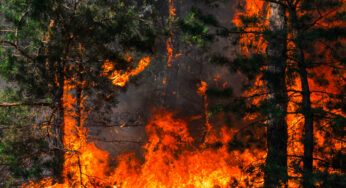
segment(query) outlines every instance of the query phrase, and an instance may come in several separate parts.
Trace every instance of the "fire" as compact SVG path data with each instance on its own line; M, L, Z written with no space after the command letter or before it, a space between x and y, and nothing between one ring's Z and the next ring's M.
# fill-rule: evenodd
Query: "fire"
M201 80L200 86L198 88L197 93L201 96L206 96L206 94L207 86L208 86L206 82L202 81Z
M173 53L174 55L173 48L173 40L171 35L166 42L167 55L168 59L167 62L167 66L170 67L173 59ZM172 20L175 18L176 14L175 12L176 10L174 6L174 0L168 0L169 6L169 27L171 30L173 29Z
M256 34L256 32L264 31L269 23L264 19L255 24L249 25L244 24L241 19L242 16L251 17L253 16L268 17L267 6L266 1L252 0L245 0L243 5L244 11L236 13L235 18L231 21L239 28L245 28L244 30L249 33L241 34L240 43L240 47L241 51L244 55L248 55L252 53L264 53L267 46L266 42L261 36ZM292 113L287 115L288 133L288 164L293 164L292 162L300 160L304 153L304 147L302 143L304 127L304 117L300 114L295 114L302 100L301 94L295 91L302 91L299 78L299 76L288 89L292 91L288 93L290 99L287 110ZM311 79L308 80L311 92L311 101L314 108L321 108L328 111L327 106L328 101L331 100L328 94L341 94L342 90L339 86L345 86L344 73L342 78L337 78L333 73L333 68L328 66L320 66L309 71L309 74L314 74L325 79L330 83L326 86L321 86L317 84ZM328 122L314 122L314 140L316 143L314 151L314 158L319 159L322 155L327 161L332 158L331 149L341 150L343 144L339 141L333 138L328 138L333 140L326 141L327 134L326 130L330 129ZM339 12L344 12L344 6L337 10L328 11L327 17L318 20L315 24L314 28L328 28L332 26L342 26L345 24L341 21L336 21L332 23L328 19L334 16ZM331 62L331 57L333 52L321 42L315 45L315 50L319 53L327 50L327 53L322 55L321 63ZM250 91L246 91L242 96L252 96L257 94L266 93L263 83L258 77L253 87ZM294 57L295 45L292 40L294 33L288 33L288 56ZM292 177L301 177L301 173L297 172L296 166L290 165L288 171L288 175ZM328 169L324 169L318 164L318 160L314 160L314 168L322 171L327 170L330 172L336 172L332 168ZM300 183L298 179L289 179L288 187L298 187ZM252 100L252 104L259 104L259 101L265 99L265 94ZM331 112L346 117L340 110L335 110ZM323 147L328 141L334 143L328 148ZM246 116L250 120L256 118L256 115ZM288 60L289 64L295 64L296 62ZM308 58L310 54L303 54ZM302 169L302 161L299 165ZM291 84L287 83L288 87Z
M65 83L63 100L65 111L63 144L65 149L65 158L62 184L54 183L52 179L45 179L37 183L31 182L25 187L201 187L210 188L215 187L246 186L248 182L256 178L250 177L244 172L247 166L256 164L259 158L265 155L264 150L254 149L236 150L230 151L229 144L238 130L225 127L219 128L213 128L209 120L207 109L208 105L206 92L208 84L203 81L198 85L197 93L203 98L204 112L200 117L204 116L206 123L207 133L203 143L197 144L195 140L190 134L187 121L195 117L177 118L175 113L160 109L153 110L152 116L146 127L148 140L144 147L144 162L142 162L131 153L118 156L116 169L110 169L109 153L98 149L93 142L88 142L87 130L84 126L84 122L87 117L87 113L83 108L83 101L78 108L82 109L79 115L76 112L77 99L72 94L76 88L68 82ZM103 66L103 75L112 80L113 84L122 87L129 81L130 77L140 73L150 64L150 57L144 57L139 62L137 68L123 72L114 70L114 62L106 61ZM167 42L167 54L169 67L173 57L172 40L171 36ZM173 0L169 0L170 18L174 18L175 12ZM128 56L127 60L131 61L132 57ZM75 116L80 117L79 123ZM255 184L260 187L262 183ZM82 101L86 100L84 95Z
M200 145L194 145L194 138L191 136L187 127L187 122L183 119L175 117L175 113L169 112L163 109L156 109L146 127L146 131L148 138L148 142L142 147L145 149L144 156L144 164L131 153L122 155L117 158L118 164L116 168L111 171L108 162L109 154L105 151L100 150L92 143L87 141L87 131L85 127L76 127L76 119L71 115L75 113L66 113L64 144L66 149L63 178L64 176L64 184L52 184L52 179L46 179L35 184L31 183L25 187L105 187L109 186L118 187L211 187L229 187L230 184L246 186L244 182L248 178L239 166L246 166L254 163L259 155L263 156L265 151L246 149L244 152L236 151L229 152L228 143L236 132L235 130L224 127L208 135L208 143L204 143ZM65 94L65 102L66 108L70 108L76 101L69 92L68 85ZM218 143L218 146L211 146Z
M201 82L197 90L197 94L201 96L203 98L204 108L204 116L206 124L206 135L208 135L212 127L209 121L208 112L208 106L207 97L206 93L208 84L206 82L202 81Z
M264 18L269 16L267 12L264 12L266 6L267 8L268 4L264 1L258 0L245 0L244 11L240 12L236 12L234 19L231 21L239 28L240 28L244 29L245 33L241 34L240 43L240 48L242 53L246 55L250 54L252 50L256 50L254 51L262 53L266 51L265 50L267 46L266 42L263 37L262 37L258 34L256 34L256 32L260 32L265 30L268 26L268 22L264 20L260 20L259 22L249 25L243 23L241 19L241 17L245 16L248 17L255 17L259 16L259 17L263 18L263 14L265 14ZM251 48L248 47L251 46Z
M168 58L167 63L168 67L171 67L171 62L173 58L173 54L172 43L172 38L170 37L167 42L166 46L167 50L167 54Z
M122 71L116 71L112 72L110 76L107 78L111 79L114 85L120 86L122 87L126 85L126 84L129 80L131 76L134 76L140 73L145 70L145 68L149 65L151 60L150 59L149 57L143 57L139 62L137 67L134 69L128 69L126 72L122 73ZM104 75L108 73L113 70L114 70L114 62L111 62L107 60L103 65L104 73ZM133 59L130 57L128 57L128 61L130 61Z
M242 150L234 150L228 145L240 130L223 126L219 128L213 127L208 115L208 99L206 93L208 86L207 82L201 81L197 86L197 93L203 100L203 114L195 117L178 117L178 112L169 112L164 109L153 109L151 117L146 126L147 141L144 147L143 160L138 159L133 153L127 153L117 157L117 164L115 168L111 168L109 153L96 147L94 143L88 141L88 131L84 124L88 114L83 104L87 96L82 93L79 104L73 93L78 88L69 81L65 81L63 97L64 109L63 140L65 155L62 184L54 183L52 179L45 179L37 183L31 182L24 187L154 187L200 187L209 188L220 187L248 187L250 182L253 187L263 187L263 175L260 171L256 176L248 175L245 171L255 171L251 167L261 165L266 154L264 149L249 148ZM150 57L143 57L136 68L123 71L114 70L114 62L106 61L103 66L103 75L112 80L113 84L122 87L126 85L130 78L142 72L150 63ZM287 116L289 135L289 141L288 154L292 156L302 156L303 146L299 141L302 136L302 116L291 114ZM206 123L207 133L203 143L198 143L190 133L188 126L188 120L204 117ZM251 50L247 47L251 42L257 52L265 52L266 42L255 34L244 34L241 39L243 54L249 54ZM252 0L247 0L245 11L248 16L262 15L261 9L265 6L264 1ZM311 90L319 91L323 89L327 92L339 92L337 85L331 84L326 88L322 88L310 80ZM245 93L244 96L264 92L262 79L258 78L253 89ZM312 95L313 103L317 106L323 106L327 99L323 95L316 93ZM336 79L332 75L332 69L323 67L324 71L317 69L313 70L317 74L325 73L325 77L335 83ZM173 59L172 38L168 38L167 45L168 67ZM300 95L294 96L289 104L288 111L294 111L298 108L295 104L301 100ZM325 140L322 132L315 130L317 146L322 146ZM170 18L175 18L175 10L173 0L169 0ZM246 31L262 31L267 23L261 23ZM242 27L239 17L242 13L238 13L233 21L237 26ZM254 98L252 102L256 104L265 96ZM300 90L299 81L290 89ZM290 168L289 176L298 175ZM217 84L220 77L219 73L214 80ZM126 60L130 62L134 59L128 55ZM296 182L290 182L289 186L294 187ZM248 115L247 119L251 120L256 118ZM227 87L228 81L221 85ZM166 84L166 77L161 83ZM339 147L336 142L335 147Z
M62 174L63 180L62 184L55 183L54 185L52 179L45 179L37 183L31 182L23 187L55 187L59 188L66 187L94 187L96 186L103 187L105 180L100 181L99 177L106 177L106 170L108 165L107 160L109 155L108 152L98 149L92 142L88 142L88 130L83 126L84 122L87 117L87 113L83 106L84 101L86 97L81 98L80 107L77 106L77 98L72 96L74 91L75 93L76 86L71 84L70 81L65 81L64 86L63 100L64 112L63 134L64 158L63 170ZM79 114L77 111L78 107L80 110Z
M88 141L88 131L86 127L84 127L84 121L86 120L88 112L84 109L84 101L88 97L81 92L81 96L73 96L77 89L83 90L82 89L86 84L85 82L70 80L65 80L64 84L63 93L64 121L62 125L61 124L63 135L63 148L59 148L64 150L64 160L62 176L64 181L61 184L57 183L53 183L53 179L44 179L36 183L32 182L22 187L103 187L114 185L116 184L112 181L112 177L108 175L109 171L109 153L97 148L94 143ZM150 64L150 57L144 57L139 62L138 66L134 69L129 69L124 73L117 71L112 72L108 78L111 79L114 85L123 86L127 83L130 77L140 73ZM114 69L114 63L106 61L103 66L104 71L103 75L106 75ZM127 54L127 61L130 62L133 58Z
M108 152L98 149L92 142L88 142L87 130L84 126L84 122L87 117L87 112L84 108L83 103L87 96L80 98L80 113L76 112L77 96L72 95L77 86L71 85L69 81L65 82L63 101L65 110L64 127L64 135L63 142L65 150L65 158L63 174L63 182L60 184L54 183L52 179L44 179L37 183L31 182L23 187L206 187L229 187L230 185L245 186L249 178L244 172L243 167L256 163L258 156L264 156L264 151L255 149L250 151L249 148L242 152L237 150L231 151L228 145L237 131L223 126L222 128L211 131L212 127L209 123L210 134L206 135L206 142L196 145L195 140L190 134L187 121L192 117L180 118L176 118L176 113L168 112L164 109L154 109L151 118L146 127L146 131L148 138L147 143L143 146L144 150L144 162L142 162L131 153L120 155L117 159L118 163L115 169L110 168L109 158L110 156ZM206 102L206 97L207 83L202 81L197 91ZM257 186L261 186L260 182Z
M131 155L123 155L118 158L119 164L115 171L116 182L122 187L228 187L235 180L240 182L246 178L238 166L240 164L247 165L255 161L255 154L260 154L262 151L245 151L243 154L238 151L232 152L228 152L227 144L235 132L234 130L225 128L221 129L219 134L213 134L209 136L209 144L218 142L222 145L218 148L214 148L202 146L195 146L192 144L194 140L190 135L187 126L187 122L182 119L174 118L174 113L167 112L163 109L156 109L153 114L155 114L146 126L146 130L148 137L148 142L144 147L145 151L144 156L146 161L142 164Z

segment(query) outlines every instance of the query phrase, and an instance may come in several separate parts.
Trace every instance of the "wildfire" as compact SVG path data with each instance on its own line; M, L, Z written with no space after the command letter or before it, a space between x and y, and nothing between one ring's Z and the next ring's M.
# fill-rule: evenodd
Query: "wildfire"
M203 100L204 114L198 117L204 116L207 130L205 142L198 144L188 128L188 120L196 117L177 117L177 113L169 112L164 109L153 109L150 119L146 126L147 141L144 147L143 160L138 159L133 152L117 156L117 164L115 168L111 168L109 152L97 149L94 143L88 141L88 131L84 125L88 113L84 108L83 103L87 96L82 94L80 99L73 95L77 86L71 85L70 81L65 81L63 100L64 105L63 142L65 154L64 159L63 180L61 184L53 182L52 179L45 179L37 183L31 182L23 187L142 187L184 187L188 188L197 187L209 188L220 187L247 187L250 181L256 187L263 186L263 175L260 171L256 176L250 176L244 171L254 171L253 167L262 163L261 159L266 155L266 151L262 149L247 148L242 151L230 148L230 143L239 130L223 126L219 128L213 127L208 116L208 99L206 93L208 85L204 80L197 85L197 93ZM106 61L103 66L104 73L116 86L124 87L130 78L142 72L150 63L150 57L144 57L138 62L138 66L134 69L129 69L125 71L114 71L114 62ZM288 154L292 156L303 156L303 147L299 141L302 137L302 115L291 114L287 116L289 135L289 141ZM241 40L243 54L250 54L250 49L246 47L251 43L257 52L264 52L266 47L265 41L254 34L243 34ZM262 9L265 5L263 1L253 0L246 0L245 11L248 16L263 15ZM264 92L262 79L258 78L252 90L243 95L249 95ZM301 95L288 94L292 97L287 110L292 112L297 109L296 103L301 102ZM322 106L328 100L323 95L314 93L311 98L316 106ZM336 79L332 75L332 69L319 70L315 68L314 73L319 74L325 71L325 77L335 83ZM168 67L173 58L172 40L171 36L167 42ZM325 140L322 132L315 129L317 145L322 146ZM174 0L169 0L169 10L171 19L175 18ZM260 23L246 31L262 31L267 23ZM339 92L337 85L331 84L327 87L326 92ZM240 28L243 24L239 18L242 14L238 12L233 22ZM321 90L326 88L321 88L310 79L311 90ZM254 98L253 103L258 104L265 96ZM300 81L289 89L300 90ZM290 167L289 176L297 175ZM214 80L217 85L220 77L219 73ZM290 182L289 186L295 187L297 182ZM226 81L221 87L226 88L228 84ZM247 119L251 120L256 118L248 115ZM127 61L133 61L132 57L128 56ZM167 84L165 77L161 83Z

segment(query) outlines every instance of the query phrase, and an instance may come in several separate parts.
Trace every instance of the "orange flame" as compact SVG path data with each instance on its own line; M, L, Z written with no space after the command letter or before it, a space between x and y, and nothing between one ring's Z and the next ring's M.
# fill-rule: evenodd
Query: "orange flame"
M266 6L268 6L266 2L265 1L257 0L245 0L246 2L244 6L244 10L241 12L236 12L234 19L232 21L237 27L243 29L244 31L241 35L239 43L240 43L240 48L243 54L249 55L251 51L251 50L255 50L255 52L264 53L267 46L265 39L260 35L255 32L260 32L265 30L268 26L268 22L264 20L260 20L258 23L250 24L252 25L244 24L241 18L245 16L246 17L256 17L263 18L263 13L268 15L264 15L265 17L269 17L268 13L264 11ZM248 47L251 46L251 48Z
M129 80L131 76L134 76L140 73L145 70L145 68L149 65L151 60L150 59L149 57L143 57L139 62L137 67L134 69L129 69L124 73L121 72L123 71L115 71L110 74L109 79L111 79L114 85L120 86L122 87L126 85L126 84ZM104 75L110 72L110 71L114 69L114 63L107 60L104 64L103 67L104 71ZM131 61L131 57L129 57L130 59L127 60Z
M212 127L209 121L208 112L208 106L207 97L206 93L208 84L206 82L202 81L201 82L199 85L200 85L197 90L197 94L201 96L203 98L204 108L204 114L206 125L206 131L207 135L208 135L210 131L212 128Z
M73 97L73 92L76 87L71 85L69 81L65 81L63 97L64 114L63 133L63 144L65 153L64 156L63 172L62 174L63 180L62 184L53 184L52 179L44 179L37 183L31 182L27 185L23 185L23 187L55 187L59 188L76 187L86 187L99 186L103 185L105 180L100 181L99 177L106 177L106 170L108 165L107 161L109 153L99 149L92 143L87 141L87 130L83 125L87 115L87 113L83 107L83 103L86 97L81 98L80 107L77 107L77 101L76 97ZM76 111L77 108L81 109L80 115ZM78 123L78 118L80 118L80 123Z
M242 12L237 12L235 17L232 21L237 27L244 28L245 31L250 33L241 34L240 43L240 48L243 54L248 55L252 53L264 53L267 46L265 40L255 33L259 31L263 31L267 26L267 22L265 19L260 22L253 25L246 25L242 22L241 17L245 16L249 17L253 16L268 17L268 13L265 12L267 6L265 1L255 0L245 0L244 11ZM309 71L309 74L314 74L318 77L322 77L328 80L329 84L326 86L318 86L313 80L309 79L310 91L323 91L321 92L312 92L311 96L312 108L321 108L324 110L328 110L326 107L327 102L330 98L327 93L339 94L343 90L337 87L346 85L344 79L335 77L332 72L333 68L326 66L321 66ZM304 147L301 141L303 138L304 117L300 114L287 114L288 132L288 155L290 156L288 159L288 164L290 164L303 156L304 152ZM326 140L325 138L326 132L314 128L314 135L316 144L314 152L314 158L321 158L322 154L327 161L331 159L330 148L327 148L321 151ZM290 97L290 101L288 105L288 112L296 112L302 100L301 94L294 92L295 91L301 91L301 87L299 77L294 82L295 84L288 89L293 91L288 93ZM342 26L345 24L341 21L335 21L332 23L327 19L334 16L339 11L345 10L343 5L339 10L327 11L329 15L315 23L314 27L327 28L334 26ZM266 92L262 81L258 77L251 91L244 92L243 96L249 96ZM294 57L294 54L296 46L292 40L294 34L289 32L288 39L288 56ZM291 165L288 172L290 177L300 177L302 174L297 173L293 166ZM335 143L331 147L341 150L343 146L341 142L334 139L331 143ZM290 179L289 183L289 187L298 187L300 183L297 179ZM332 52L329 50L324 56L322 61L330 62ZM313 168L321 170L327 170L334 173L334 169L322 169L315 159ZM252 104L259 104L259 101L265 99L265 95L252 99ZM322 44L316 44L314 48L318 51L326 51ZM330 128L327 122L319 122L323 124L323 129L326 130ZM333 113L345 116L340 110L334 110ZM257 116L253 114L246 117L249 119L253 119ZM289 60L288 62L292 64L297 63ZM299 15L305 14L307 12L299 13ZM309 54L303 54L308 58ZM314 127L320 126L315 123ZM299 167L303 167L301 163Z
M182 119L174 118L174 113L169 113L162 109L158 109L146 128L148 137L148 143L144 146L145 152L145 162L142 164L130 154L120 156L118 159L120 163L116 169L114 175L119 186L124 187L219 187L227 187L235 180L240 182L247 178L238 166L240 164L247 165L255 161L257 155L264 154L260 151L251 151L247 150L242 153L238 151L228 152L227 143L235 132L232 129L222 128L219 135L215 134L209 136L209 140L210 144L220 142L222 146L216 148L207 147L203 149L192 145L194 139L191 137L187 128L187 123ZM246 184L240 183L244 186Z
M166 42L167 56L168 58L167 63L168 67L171 67L171 62L173 59L173 53L174 55L173 48L173 40L171 35ZM175 18L176 14L175 11L177 10L174 7L174 1L172 0L168 0L169 4L169 27L171 30L173 29L172 22L171 20Z

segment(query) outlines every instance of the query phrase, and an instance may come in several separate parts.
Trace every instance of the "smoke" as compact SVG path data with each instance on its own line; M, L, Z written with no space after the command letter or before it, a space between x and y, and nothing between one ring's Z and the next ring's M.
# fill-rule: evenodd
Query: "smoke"
M136 152L139 157L142 151L142 146L145 142L147 138L145 134L145 127L152 114L152 110L162 108L174 112L180 118L186 119L204 114L204 102L202 97L197 94L198 84L204 81L209 84L207 88L234 87L236 93L240 93L240 76L236 74L231 74L227 68L213 65L208 62L208 55L213 52L227 50L224 46L229 45L230 41L220 41L210 47L208 54L202 50L186 45L183 40L173 34L172 42L173 54L173 59L167 67L167 52L163 41L161 48L156 49L157 54L148 67L141 73L131 78L130 82L115 96L119 103L111 108L103 108L97 111L91 112L88 119L87 126L89 130L90 141L94 141L97 147L108 151L114 156L118 155L123 152ZM189 132L197 141L202 141L200 137L203 131L205 123L205 118L188 120ZM223 23L230 23L232 16L230 12L234 6L232 2L220 5L219 9L209 9L212 11L218 11L216 15L218 20ZM183 2L178 1L175 3L177 17L183 17L189 12L191 7L196 5L193 0ZM160 3L167 3L167 6L162 6L161 15L167 15L168 3L163 1ZM105 119L104 123L100 123L100 119ZM208 8L201 6L202 10ZM216 75L219 77L217 81L215 79Z

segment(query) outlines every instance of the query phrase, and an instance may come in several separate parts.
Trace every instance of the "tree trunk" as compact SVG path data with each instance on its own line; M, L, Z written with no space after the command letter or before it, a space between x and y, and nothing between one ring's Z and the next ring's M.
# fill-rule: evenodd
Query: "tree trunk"
M55 133L56 139L54 144L56 148L54 150L55 155L56 159L56 164L54 168L54 172L53 172L55 177L54 180L55 180L59 183L63 183L63 178L62 174L63 170L64 155L65 153L63 149L64 149L63 136L64 138L64 129L65 125L64 121L65 117L65 111L63 103L64 91L64 80L61 75L58 79L59 86L56 88L58 89L57 100L56 118L54 124L53 122L54 127L54 131Z
M303 170L303 188L309 188L313 187L313 183L311 179L313 167L313 116L311 104L310 90L309 87L307 69L303 50L300 38L301 31L300 33L297 23L298 24L296 9L291 10L293 31L295 32L295 36L294 40L296 47L298 66L302 90L302 113L304 117L304 152L303 161L304 165Z
M303 99L302 104L304 120L305 120L304 129L305 129L304 136L304 154L303 161L304 165L303 174L303 186L304 188L313 187L313 183L311 180L313 164L313 117L311 105L310 93L307 75L306 66L304 62L299 62L298 64L299 68L299 72L301 81L302 89L302 95ZM298 49L299 53L297 54L301 54L303 53L301 49Z
M287 126L286 119L288 98L286 85L285 72L286 68L287 36L286 28L287 24L285 14L285 7L276 3L270 3L270 7L271 15L269 19L269 26L272 34L268 38L268 45L267 50L268 60L267 69L264 77L266 81L268 93L269 93L267 98L271 108L268 113L267 132L267 144L268 150L267 154L264 181L264 187L278 187L283 184L287 184Z

